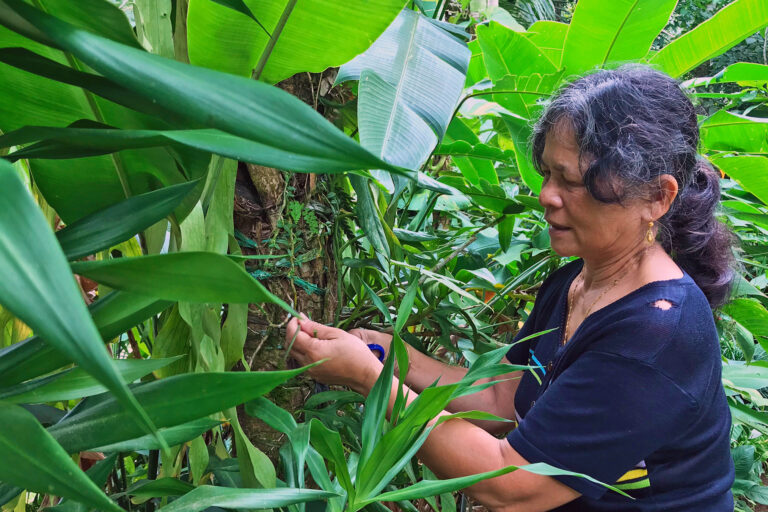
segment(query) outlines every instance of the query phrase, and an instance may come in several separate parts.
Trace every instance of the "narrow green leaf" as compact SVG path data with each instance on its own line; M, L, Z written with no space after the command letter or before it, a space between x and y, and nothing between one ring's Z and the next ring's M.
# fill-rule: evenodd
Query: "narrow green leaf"
M73 262L71 266L74 272L117 289L155 297L163 300L206 303L275 303L294 315L299 316L289 305L271 293L260 283L251 276L239 265L224 255L206 252L184 252L129 258L120 258L108 260Z
M121 202L82 218L75 222L56 232L57 239L68 259L73 260L109 248L130 238L170 214L192 190L198 185L196 181L164 188L129 198Z
M305 370L305 368L296 370L267 372L237 372L184 374L136 386L132 389L137 399L158 427L170 427L180 425L224 410L262 395ZM123 410L113 398L100 395L87 400L98 399L91 406L86 402L83 408L48 429L57 441L70 453L134 439L144 434L130 419L130 414Z
M298 425L289 412L279 407L263 396L245 404L245 411L248 415L259 418L272 428L289 436L291 435Z
M314 447L324 458L332 463L334 468L334 472L342 487L346 490L350 497L354 497L354 489L347 465L341 440L338 433L327 428L317 419L311 419L311 440Z
M172 427L160 429L161 434L170 446L175 446L188 441L213 428L220 425L222 421L206 418L202 418L193 421ZM129 452L143 450L156 450L161 448L154 437L149 435L145 435L129 440L93 448L93 451L109 453L110 452Z
M72 359L69 355L60 352L52 347L39 337L35 336L0 350L0 389L50 372L65 365L72 363ZM158 300L154 298L122 292L113 292L89 305L89 312L103 339L109 340L137 324L167 308L172 303Z
M118 496L124 495L135 496L145 498L157 497L176 496L184 495L195 489L195 486L175 478L166 477L153 480L141 480L131 486L123 493L118 494Z
M497 470L464 477L442 480L424 480L406 488L381 494L374 498L366 500L360 504L366 504L375 501L384 501L407 500L421 498L425 496L432 496L465 488L487 479L510 473L519 469L545 476L558 476L563 475L581 477L615 491L625 496L629 496L620 490L598 481L586 475L559 469L543 463L537 463L524 466L510 466Z
M40 403L71 400L102 393L108 390L95 379L80 368L73 368L62 372L20 384L0 391L0 399L10 403ZM164 367L182 356L178 356L174 358L141 360L131 359L113 361L117 370L125 381L129 383L141 378L158 369Z
M0 480L34 492L49 493L86 503L92 507L100 509L121 512L121 508L111 501L76 465L62 448L36 420L32 415L20 407L0 402L0 416L3 427L0 431L0 458L3 462L0 466Z
M310 501L324 501L337 496L331 492L307 489L237 489L203 485L158 510L165 512L198 512L211 507L219 507L229 509L266 509L282 507Z
M105 350L100 336L82 299L79 288L67 266L66 259L44 217L9 163L0 160L0 196L4 206L0 211L0 272L4 277L0 282L0 303L29 326L57 350L69 354L78 365L93 376L116 396L126 409L133 412L132 422L141 425L145 432L156 432L154 426L128 389Z

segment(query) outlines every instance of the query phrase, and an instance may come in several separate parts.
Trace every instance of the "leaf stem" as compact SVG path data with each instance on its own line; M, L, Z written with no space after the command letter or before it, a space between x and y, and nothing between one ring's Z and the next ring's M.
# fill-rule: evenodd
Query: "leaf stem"
M270 56L291 14L298 0L288 0L288 2L282 13L280 18L277 23L265 48L261 55L253 74L254 80L259 80Z

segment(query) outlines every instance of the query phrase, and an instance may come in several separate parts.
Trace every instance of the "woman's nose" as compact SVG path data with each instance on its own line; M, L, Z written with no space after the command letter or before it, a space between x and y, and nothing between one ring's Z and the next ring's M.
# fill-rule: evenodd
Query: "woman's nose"
M545 180L541 189L538 200L541 206L545 208L560 208L563 204L562 199L556 186L552 182L551 180Z

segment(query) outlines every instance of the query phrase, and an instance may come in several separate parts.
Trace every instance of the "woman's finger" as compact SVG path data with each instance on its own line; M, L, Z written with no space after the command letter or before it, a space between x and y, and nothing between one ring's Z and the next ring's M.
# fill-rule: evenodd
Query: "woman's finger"
M302 331L313 337L320 339L331 339L338 338L341 333L346 333L343 330L325 325L308 319L298 321Z

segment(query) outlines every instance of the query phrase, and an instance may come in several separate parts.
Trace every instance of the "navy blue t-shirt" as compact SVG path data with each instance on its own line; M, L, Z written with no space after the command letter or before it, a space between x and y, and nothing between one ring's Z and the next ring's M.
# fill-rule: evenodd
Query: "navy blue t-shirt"
M734 508L731 487L734 480L734 470L729 448L730 414L721 382L721 354L709 302L690 277L650 283L586 317L565 346L560 343L567 312L567 294L571 283L583 266L579 259L556 271L543 285L538 294L534 309L514 341L554 327L553 332L513 345L506 356L511 363L541 366L524 374L514 399L519 426L507 436L512 447L531 463L540 462L587 475L617 487L637 499L632 500L585 479L573 477L554 477L583 495L556 511L694 511L731 512ZM672 306L664 310L655 304L663 300Z

